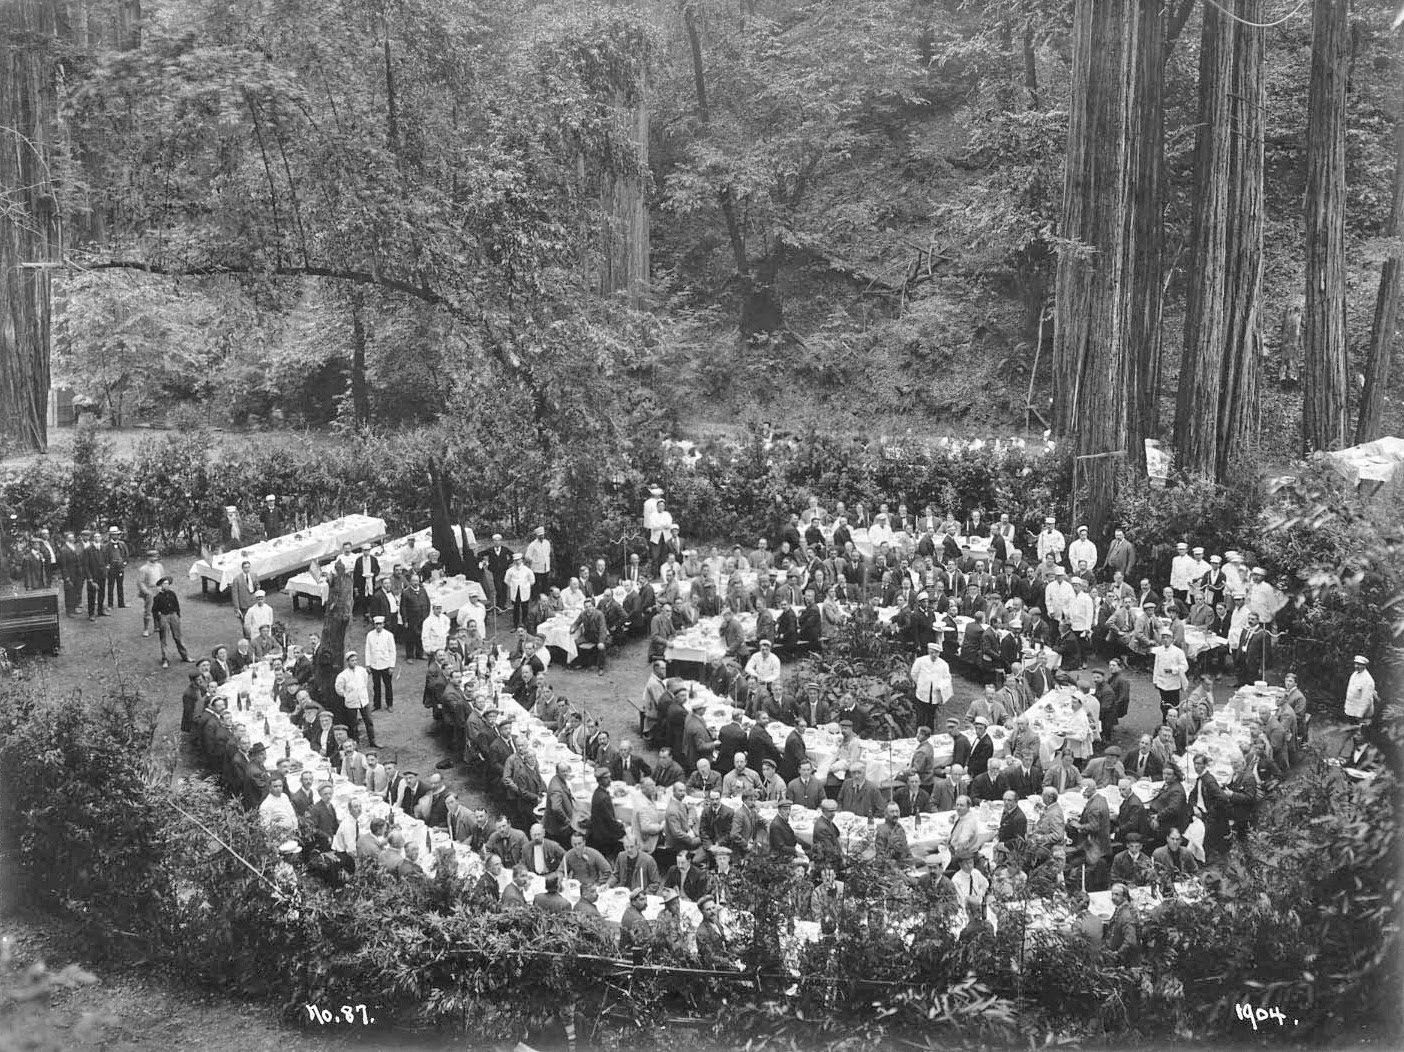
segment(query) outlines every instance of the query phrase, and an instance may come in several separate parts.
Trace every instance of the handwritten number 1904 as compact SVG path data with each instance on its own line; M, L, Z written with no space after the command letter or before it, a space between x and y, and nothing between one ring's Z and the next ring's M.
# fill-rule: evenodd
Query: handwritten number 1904
M310 1004L304 1004L310 1021L321 1025L340 1024L357 1024L365 1026L375 1022L369 1015L365 1004L343 1005L336 1009L324 1008Z
M1239 1020L1249 1022L1255 1032L1259 1029L1259 1025L1275 1021L1279 1027L1284 1026L1287 1020L1281 1009L1276 1007L1268 1008L1255 1008L1249 1003L1240 1003L1236 1006L1236 1013ZM1292 1025L1297 1025L1298 1020L1292 1019Z

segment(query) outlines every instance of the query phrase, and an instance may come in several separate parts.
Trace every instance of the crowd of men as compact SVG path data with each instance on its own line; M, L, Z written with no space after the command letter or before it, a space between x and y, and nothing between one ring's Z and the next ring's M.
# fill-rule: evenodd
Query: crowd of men
M436 607L421 613L421 580L439 564L431 549L421 563L382 574L369 554L342 553L358 579L358 607L373 624L362 655L348 651L332 697L315 697L310 647L268 645L264 595L247 573L233 587L244 639L196 664L187 693L187 722L233 791L280 830L299 828L318 856L335 858L341 870L368 863L420 879L414 851L393 828L357 830L354 844L286 770L272 775L210 700L210 689L252 656L272 659L278 702L343 774L482 853L489 873L471 891L480 902L522 906L532 874L554 878L535 907L590 912L602 886L658 893L706 904L712 915L708 956L725 957L726 936L718 916L736 856L775 855L801 870L813 888L796 910L831 927L842 905L844 876L855 863L834 819L842 811L868 819L872 834L861 850L968 913L976 936L988 902L1020 894L1114 890L1116 953L1134 953L1135 923L1128 888L1174 884L1199 868L1184 834L1198 817L1211 864L1248 828L1256 802L1292 766L1305 736L1306 700L1289 674L1282 704L1259 726L1225 786L1201 762L1182 772L1177 761L1226 700L1215 676L1232 669L1239 684L1266 677L1274 634L1290 625L1292 604L1237 552L1209 556L1182 543L1163 583L1134 577L1138 553L1120 529L1103 555L1080 528L1070 544L1052 521L1018 545L1007 515L987 526L976 512L959 528L948 518L879 508L868 528L874 554L859 555L841 505L830 517L815 503L751 550L678 551L673 527L657 527L665 504L656 496L650 521L661 531L645 562L637 553L615 574L600 560L561 582L543 529L520 554L496 537L473 556L492 609L512 612L516 634L507 653L481 637L473 620L456 626ZM851 695L824 696L815 682L785 693L780 657L814 648L851 618L861 618L914 648L917 753L894 787L868 780L860 749L870 714ZM426 781L379 760L370 713L392 703L396 649L427 658L424 702L451 733L453 753L506 794L508 805L496 819L460 803L436 772ZM573 613L584 663L602 669L605 651L631 634L648 634L650 671L640 707L640 739L657 759L647 759L556 693L545 672L558 657L533 631L560 612ZM726 650L722 680L736 707L733 720L713 734L688 683L669 676L662 653L673 633L715 615ZM593 770L596 787L588 800L575 799L568 765L544 779L527 737L476 688L479 656L509 665L506 689ZM1126 753L1110 740L1139 668L1150 672L1161 699L1162 724ZM1058 682L1071 687L1080 721L1053 745L1032 732L1025 710ZM955 813L948 857L914 858L900 819L939 811ZM843 744L822 783L803 743L807 726L839 725ZM936 727L936 715L953 696L952 665L985 687L963 716ZM641 903L630 906L620 937L627 949L674 941L643 917ZM1364 719L1375 703L1362 655L1347 711ZM1002 809L991 862L975 809L985 801ZM817 811L811 845L801 845L789 820L794 806ZM1187 626L1225 638L1190 661L1183 646ZM617 780L637 788L630 822L618 819L610 786ZM935 764L933 735L952 733L956 755L945 767ZM1057 801L1066 791L1080 792L1088 804L1071 820ZM574 908L558 893L561 878L581 881L582 899ZM1148 804L1131 790L1141 778L1164 781ZM989 727L1006 729L1010 756L996 759ZM989 561L955 539L989 536ZM767 719L793 728L780 748L764 728ZM1059 653L1061 668L1048 670L1039 651ZM1114 810L1098 791L1111 785L1121 802ZM1351 759L1368 762L1363 743L1353 738ZM739 613L755 613L755 631L741 630ZM1018 802L1039 796L1031 823ZM1106 670L1084 667L1098 653L1110 658ZM500 896L496 873L514 873ZM774 818L761 818L762 801L775 804Z

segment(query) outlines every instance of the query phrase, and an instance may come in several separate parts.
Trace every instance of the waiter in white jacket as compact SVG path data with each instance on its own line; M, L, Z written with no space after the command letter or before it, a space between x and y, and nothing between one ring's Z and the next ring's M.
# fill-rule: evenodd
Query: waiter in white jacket
M1368 669L1369 661L1364 655L1356 655L1353 659L1354 669L1348 682L1345 698L1344 710L1347 717L1359 723L1366 723L1373 716L1376 691L1376 684Z
M915 685L915 703L917 726L932 728L939 708L954 693L949 665L940 655L940 642L928 642L926 654L917 658L913 663L910 673Z

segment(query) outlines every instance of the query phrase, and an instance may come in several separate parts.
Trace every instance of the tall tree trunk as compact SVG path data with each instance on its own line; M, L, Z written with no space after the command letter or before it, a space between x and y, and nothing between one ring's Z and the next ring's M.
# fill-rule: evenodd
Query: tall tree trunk
M1306 239L1303 381L1303 446L1305 451L1341 449L1347 437L1347 386L1348 382L1344 250L1346 100L1350 41L1349 0L1314 0L1312 58L1307 127L1305 215Z
M332 564L332 572L327 578L328 598L324 606L324 618L318 647L313 656L314 678L317 699L325 706L335 695L335 679L344 668L347 630L353 615L354 596L352 571L339 560Z
M51 322L51 279L44 265L61 259L61 229L56 190L51 178L53 146L56 139L57 104L54 53L56 10L54 0L8 0L0 5L0 189L8 197L0 213L0 434L28 450L43 451L47 446L47 410L50 380Z
M743 338L749 341L779 330L783 325L782 308L772 283L756 279L751 267L732 189L726 185L718 190L718 203L726 225L733 256L741 299L740 328ZM705 128L711 123L700 35L691 0L684 0L682 7L685 29L689 43L699 123Z
M1233 0L1227 11L1209 4L1203 10L1190 275L1174 435L1176 457L1185 470L1223 480L1233 458L1240 451L1254 413L1260 359L1255 348L1261 283L1263 227L1264 90L1263 71L1264 37L1262 0Z
M454 576L464 573L465 557L472 554L461 551L453 528L454 523L450 514L451 488L442 463L432 459L428 465L430 481L431 541L433 547L439 552L446 576Z
M1401 261L1404 257L1399 246L1400 239L1404 237L1404 121L1398 121L1395 128L1396 155L1390 216L1383 234L1394 242L1382 269L1366 365L1365 385L1360 405L1355 440L1357 444L1372 441L1380 437L1394 345L1398 324L1398 315L1401 292Z
M1118 455L1137 465L1144 462L1143 440L1150 428L1154 398L1154 366L1159 341L1160 199L1164 17L1157 0L1076 0L1073 27L1073 69L1063 211L1063 236L1080 244L1059 254L1057 277L1054 376L1057 433L1070 440L1073 454L1084 459L1079 473L1089 500L1081 520L1097 535L1108 525L1114 495Z
M364 323L364 290L355 287L351 293L352 337L352 360L350 377L354 422L359 427L369 425L371 417L366 369L367 336Z
M637 168L630 172L607 172L604 179L603 210L606 219L601 290L605 295L624 293L631 307L638 307L642 304L649 282L650 229L647 199L649 110L646 83L642 77L633 91L621 95L615 107L620 123L628 128L635 153L633 161Z

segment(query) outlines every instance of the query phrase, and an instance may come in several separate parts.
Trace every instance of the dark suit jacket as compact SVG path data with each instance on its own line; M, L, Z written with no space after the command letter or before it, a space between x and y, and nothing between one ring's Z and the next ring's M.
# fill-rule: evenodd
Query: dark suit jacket
M1011 844L1027 836L1027 818L1022 809L1016 806L1012 811L1006 810L1001 812L998 833L998 841L1002 844Z
M319 800L310 806L308 813L308 818L314 829L331 840L335 835L340 824L333 807Z
M837 826L826 817L821 815L814 823L812 852L815 863L842 866L843 856L839 832Z
M957 732L953 738L953 755L952 764L968 768L968 763L972 750L972 744L964 734Z
M972 746L967 767L967 773L974 777L984 774L993 755L994 748L992 739L987 734L980 737Z
M792 729L787 737L780 760L779 775L788 783L798 777L800 764L807 758L807 750L803 738L797 730Z
M768 828L768 837L770 849L773 853L783 856L794 856L797 843L797 838L787 819L778 814L770 822Z
M592 796L590 822L587 839L588 845L607 855L617 852L622 843L625 835L625 828L616 815L612 797L607 789L599 785L594 791Z
M1145 806L1137 796L1133 795L1123 800L1117 815L1115 830L1115 837L1119 842L1124 842L1126 836L1133 832L1144 836L1147 831L1147 822Z
M800 779L796 777L787 784L787 794L794 803L812 810L818 809L824 795L824 785L817 777L811 777L808 787L801 785Z
M1163 763L1154 753L1148 751L1142 763L1138 749L1123 758L1123 766L1128 776L1137 779L1159 780L1163 772Z
M724 775L733 769L735 752L747 752L748 734L738 723L728 723L720 728L717 733L718 750L713 768ZM748 755L748 766L759 771L759 763Z

